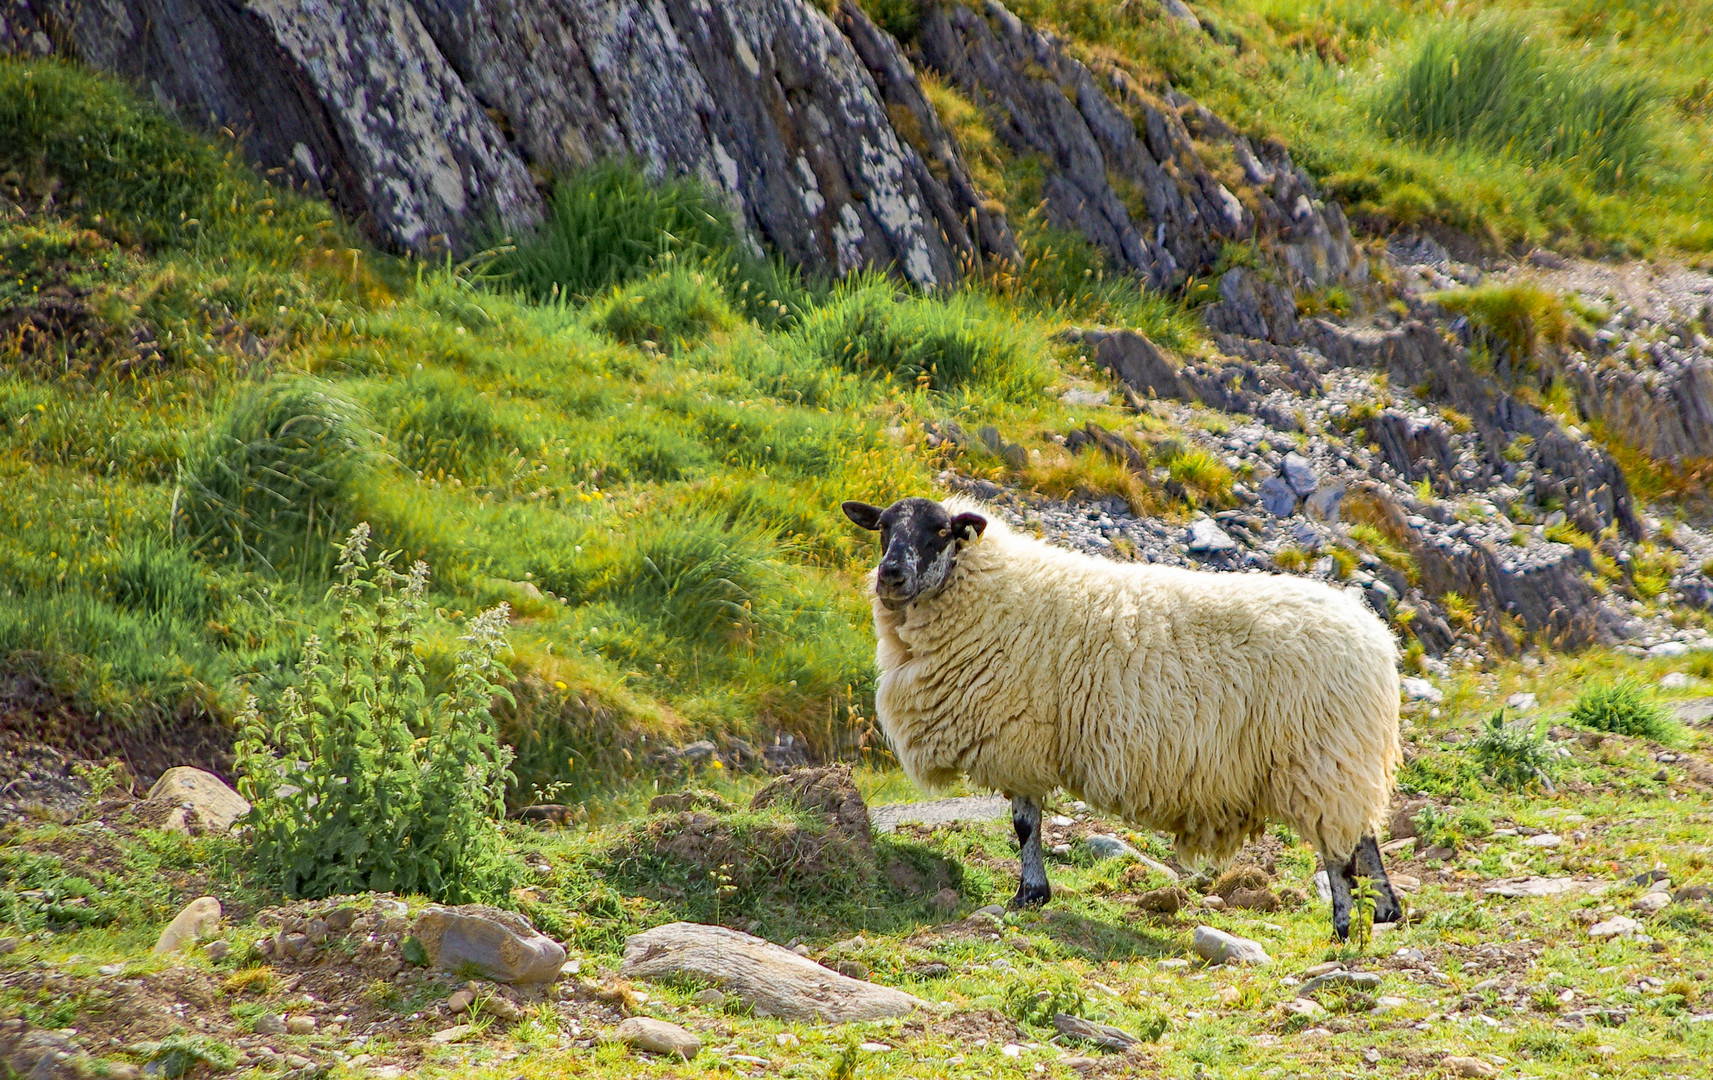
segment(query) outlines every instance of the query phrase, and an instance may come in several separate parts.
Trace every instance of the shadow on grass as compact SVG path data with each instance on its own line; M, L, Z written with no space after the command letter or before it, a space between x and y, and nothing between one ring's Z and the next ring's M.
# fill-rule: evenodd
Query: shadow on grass
M1155 959L1181 955L1183 951L1178 935L1162 932L1143 932L1115 925L1109 922L1061 910L1048 910L1042 914L1038 928L1067 952L1097 962L1137 959Z

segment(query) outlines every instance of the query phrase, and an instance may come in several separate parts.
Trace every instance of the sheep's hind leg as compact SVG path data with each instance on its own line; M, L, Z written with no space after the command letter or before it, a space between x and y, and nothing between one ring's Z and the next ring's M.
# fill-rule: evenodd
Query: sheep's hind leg
M1042 809L1038 801L1026 796L1013 796L1012 801L1012 821L1020 844L1021 870L1020 886L1009 904L1014 909L1043 905L1050 899L1051 890L1047 880L1041 842Z
M1402 918L1402 910L1385 870L1376 839L1372 834L1361 838L1351 861L1351 870L1374 882L1376 894L1373 921L1377 923L1395 923Z
M1334 932L1340 941L1348 940L1351 921L1352 899L1351 879L1349 872L1354 860L1347 862L1343 860L1324 859L1332 898L1332 916Z

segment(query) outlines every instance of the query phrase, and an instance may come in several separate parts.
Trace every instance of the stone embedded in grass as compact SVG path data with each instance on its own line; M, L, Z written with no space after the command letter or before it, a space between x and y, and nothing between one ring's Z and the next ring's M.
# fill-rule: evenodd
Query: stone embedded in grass
M1354 972L1343 970L1335 970L1314 977L1295 990L1298 998L1310 997L1319 990L1336 987L1346 987L1363 991L1371 991L1376 989L1382 984L1382 978L1379 974L1371 972Z
M179 950L212 932L218 925L222 915L221 905L215 898L206 896L194 900L183 909L162 932L153 950L154 955L165 955Z
M713 984L751 1008L755 1015L793 1020L817 1020L835 1024L905 1015L927 1003L902 991L847 977L772 943L723 927L680 922L656 927L627 939L621 973L628 978L669 981L690 978Z
M189 833L200 831L226 832L251 809L251 804L214 774L197 768L183 766L168 769L151 788L141 810L145 819L159 823L160 827L173 831Z
M1412 701L1426 701L1437 704L1444 701L1444 693L1430 682L1424 679L1415 677L1405 677L1400 680L1400 685L1405 698Z
M1189 528L1187 539L1187 547L1190 552L1200 554L1220 554L1233 551L1237 548L1237 543L1211 518L1201 518L1192 522Z
M441 1045L446 1045L460 1041L475 1031L474 1026L469 1024L459 1024L436 1032L429 1036L430 1042Z
M699 1038L679 1025L647 1017L630 1017L620 1023L615 1034L617 1039L634 1049L663 1056L679 1057L687 1062L700 1052L701 1046Z
M318 1023L317 1019L311 1015L290 1015L285 1021L286 1033L294 1035L306 1035L311 1034L316 1030Z
M1666 892L1656 892L1650 891L1637 898L1631 905L1632 909L1644 915L1651 915L1656 914L1672 903L1672 896Z
M1135 854L1134 848L1119 837L1102 834L1091 834L1085 838L1084 843L1094 857L1102 860L1122 857Z
M1642 929L1642 924L1636 920L1620 914L1590 927L1588 931L1589 937L1600 940L1634 935Z
M1280 1004L1280 1011L1292 1016L1301 1016L1311 1018L1318 1018L1327 1015L1327 1009L1311 999L1303 997L1297 997Z
M496 982L522 984L554 982L567 955L563 947L542 934L522 915L479 905L466 905L454 908L430 907L418 919L412 932L422 946L429 965L445 970L457 970L468 964L485 977Z
M1525 846L1540 848L1554 848L1562 845L1563 841L1558 835L1550 833L1541 833L1527 838L1523 841Z
M285 1019L277 1014L267 1013L258 1017L254 1024L254 1030L256 1034L265 1035L274 1035L285 1034L287 1030Z
M1140 1042L1139 1038L1117 1027L1061 1013L1053 1015L1052 1022L1061 1036L1090 1043L1105 1050L1121 1053Z
M1483 1080L1496 1076L1498 1072L1497 1067L1481 1059L1464 1056L1449 1056L1442 1061L1442 1066L1448 1074L1456 1077Z
M1261 943L1204 925L1194 929L1193 946L1197 954L1210 963L1219 964L1265 965L1272 962Z

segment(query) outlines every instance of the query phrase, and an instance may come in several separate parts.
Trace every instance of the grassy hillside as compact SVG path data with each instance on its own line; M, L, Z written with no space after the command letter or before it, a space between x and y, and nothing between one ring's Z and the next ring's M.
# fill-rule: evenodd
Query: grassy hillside
M1003 297L977 290L938 299L905 295L882 278L862 277L831 288L742 256L725 216L693 188L651 188L619 168L570 179L555 196L555 224L527 250L506 247L466 265L405 264L368 250L321 205L263 185L226 151L184 133L110 83L53 63L0 63L0 142L9 213L0 225L0 471L0 653L112 721L140 725L188 710L229 715L246 689L268 697L290 682L302 641L332 618L324 598L338 538L365 520L382 546L431 565L432 672L444 678L460 620L502 600L510 604L518 704L508 720L527 780L557 778L580 790L650 752L638 735L680 742L711 730L760 739L787 732L822 750L844 745L863 727L873 670L859 586L869 542L837 514L838 501L926 491L955 448L934 451L914 435L924 418L993 425L1035 449L1026 467L1007 466L977 443L961 454L965 471L1035 475L1052 490L1134 484L1094 455L1073 459L1043 435L1073 423L1052 392L1079 363L1048 336L1063 314L1122 319L1181 345L1192 341L1182 312L1128 284L1082 274L1090 256L1045 259Z
M1014 9L1073 38L1094 65L1117 64L1146 83L1176 85L1245 130L1278 138L1371 230L1438 222L1495 245L1538 244L1598 254L1676 249L1696 256L1713 250L1713 7L1705 0L1662 3L1651 0L1477 0L1449 5L1432 0L1204 0L1191 4L1207 32L1197 32L1161 14L1156 3L1112 4L1079 0L1019 0Z

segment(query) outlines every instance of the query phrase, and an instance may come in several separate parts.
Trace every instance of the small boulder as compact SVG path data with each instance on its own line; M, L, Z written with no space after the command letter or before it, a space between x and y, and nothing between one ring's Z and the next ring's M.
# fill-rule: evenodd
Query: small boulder
M430 965L445 970L457 970L467 964L491 981L515 984L549 983L555 980L566 957L565 948L539 932L523 915L479 905L466 905L454 908L432 907L422 913L412 931L421 943Z
M1334 483L1324 483L1305 499L1304 506L1310 516L1320 521L1335 522L1339 521L1339 508L1346 491L1345 485Z
M175 952L213 932L217 928L222 916L221 904L214 898L205 896L194 900L183 909L161 933L153 950L154 955L164 955Z
M1305 498L1315 492L1319 482L1315 468L1308 460L1293 452L1285 454L1279 475L1296 495Z
M1169 886L1142 893L1137 900L1137 905L1141 910L1166 914L1173 914L1190 904L1189 894L1179 886Z
M1259 486L1258 493L1262 508L1273 517L1288 518L1295 512L1298 500L1297 495L1283 479L1274 475L1263 481Z
M1631 905L1633 910L1645 916L1656 914L1672 903L1672 898L1670 894L1665 892L1649 892L1637 898Z
M707 988L695 993L691 999L693 1003L707 1009L716 1010L723 1008L726 1000L726 995L717 989Z
M454 1015L462 1014L470 1008L475 998L475 993L466 987L452 993L446 1000L445 1005L447 1012Z
M1201 518L1192 522L1189 528L1187 539L1188 550L1193 553L1204 554L1220 554L1236 550L1237 544L1212 518Z
M646 1017L630 1017L620 1023L616 1032L617 1039L634 1049L653 1054L680 1058L688 1062L700 1052L701 1042L696 1036L677 1024Z
M225 832L251 810L251 804L214 774L197 768L182 766L168 769L151 788L141 809L146 820L157 821L165 828L181 832L211 831Z
M1193 937L1193 947L1196 953L1209 963L1218 964L1228 963L1260 966L1271 963L1271 958L1260 943L1206 925L1196 927Z
M287 1033L294 1035L305 1035L312 1034L318 1026L318 1020L313 1016L300 1014L287 1017L285 1023Z
M1427 680L1417 677L1405 677L1400 680L1401 689L1405 699L1413 701L1426 701L1430 703L1437 704L1444 701L1444 693L1437 687Z
M1448 1056L1442 1063L1442 1067L1451 1076L1476 1080L1484 1080L1497 1076L1498 1072L1497 1067L1481 1059L1465 1056Z
M254 1025L255 1034L266 1035L276 1035L285 1034L287 1029L284 1018L277 1014L271 1013L266 1013L256 1018Z

